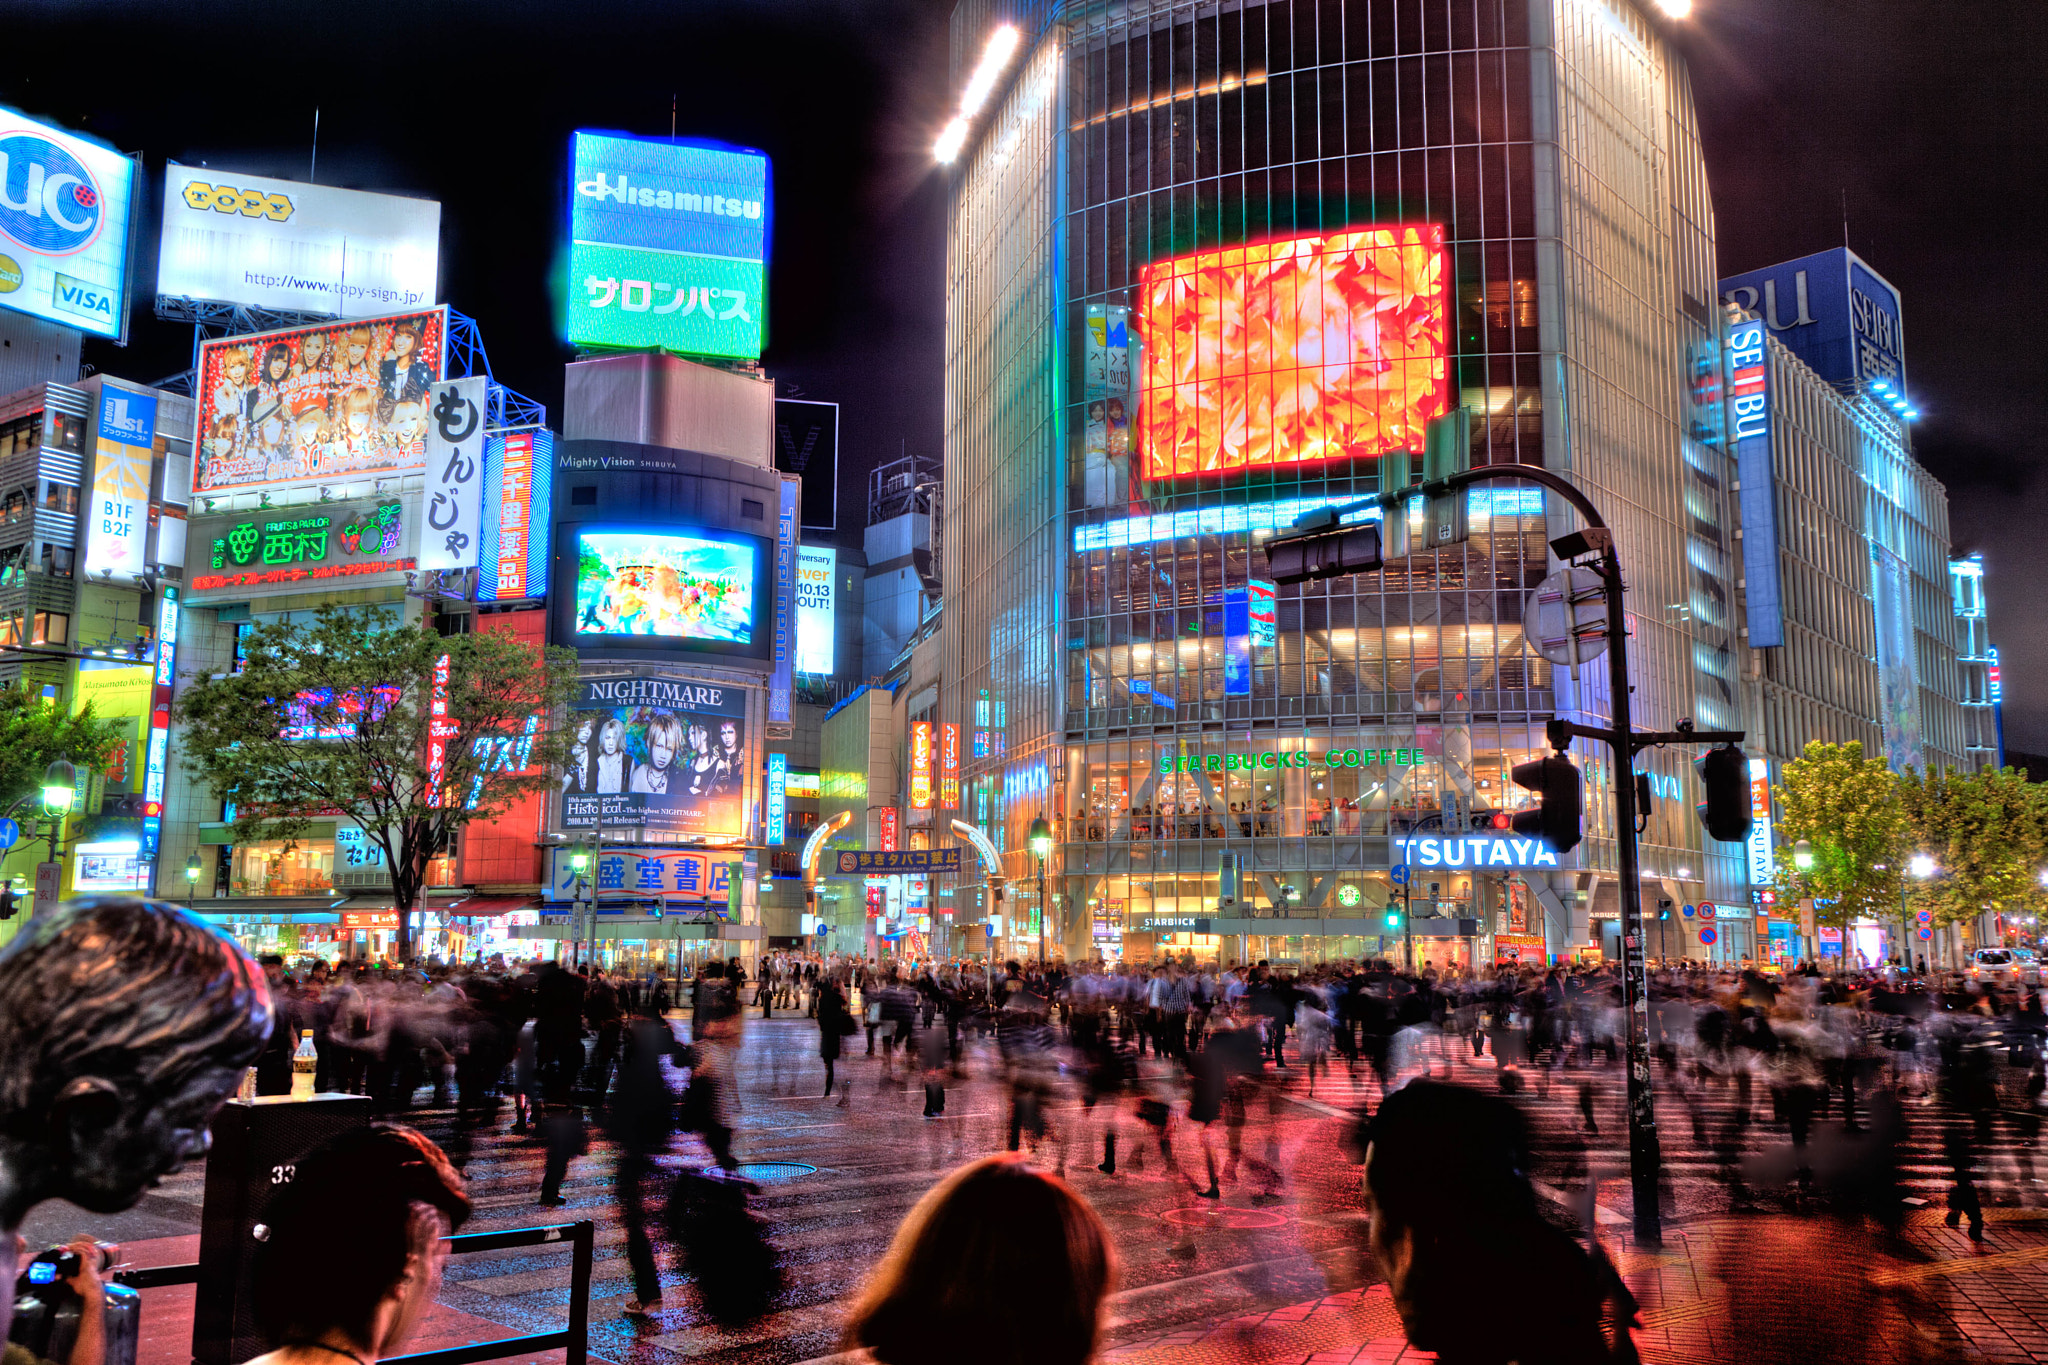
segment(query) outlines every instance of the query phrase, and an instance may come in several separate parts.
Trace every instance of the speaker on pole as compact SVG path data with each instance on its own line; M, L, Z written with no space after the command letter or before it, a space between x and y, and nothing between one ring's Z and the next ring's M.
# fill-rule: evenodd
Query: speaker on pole
M303 1098L277 1096L227 1102L215 1119L205 1181L192 1350L195 1365L237 1365L271 1349L255 1327L252 1305L253 1263L265 1230L260 1227L272 1202L294 1179L299 1158L329 1138L372 1122L369 1096L321 1094Z

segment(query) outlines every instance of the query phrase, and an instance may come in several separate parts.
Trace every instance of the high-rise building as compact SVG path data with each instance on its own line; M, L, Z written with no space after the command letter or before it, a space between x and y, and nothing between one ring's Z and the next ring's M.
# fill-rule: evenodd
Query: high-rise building
M953 15L953 89L965 92L949 219L944 472L947 667L939 719L966 725L963 808L1001 850L1017 929L1033 909L1013 895L1037 871L1025 835L1041 814L1054 826L1047 911L1068 956L1157 952L1293 960L1400 952L1387 907L1411 914L1419 963L1612 946L1617 908L1609 751L1580 740L1588 839L1552 865L1473 827L1526 802L1508 773L1540 752L1553 713L1599 724L1609 715L1605 666L1553 667L1523 634L1528 593L1556 566L1546 542L1577 525L1568 509L1529 484L1488 483L1468 500L1470 539L1418 552L1375 573L1271 590L1259 544L1302 512L1399 487L1429 419L1465 421L1473 465L1540 465L1576 480L1614 527L1629 588L1634 717L1641 726L1742 726L1731 461L1723 446L1712 214L1686 70L1652 8L1626 0L1289 0L1234 5L965 0ZM1654 749L1638 760L1656 797L1642 841L1645 902L1746 899L1741 846L1702 842L1688 752Z

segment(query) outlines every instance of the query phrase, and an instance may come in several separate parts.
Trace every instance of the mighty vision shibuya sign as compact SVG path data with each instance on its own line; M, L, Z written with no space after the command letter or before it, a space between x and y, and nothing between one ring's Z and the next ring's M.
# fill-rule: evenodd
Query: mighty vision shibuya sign
M303 591L320 586L371 586L381 581L398 581L404 572L417 568L417 497L405 496L263 508L195 517L187 545L190 599L236 599Z

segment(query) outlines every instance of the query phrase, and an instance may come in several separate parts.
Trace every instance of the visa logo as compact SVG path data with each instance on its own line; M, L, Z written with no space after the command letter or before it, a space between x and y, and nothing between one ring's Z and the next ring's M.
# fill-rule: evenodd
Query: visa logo
M110 325L115 322L115 297L98 286L57 272L53 289L53 304L58 309L97 320Z

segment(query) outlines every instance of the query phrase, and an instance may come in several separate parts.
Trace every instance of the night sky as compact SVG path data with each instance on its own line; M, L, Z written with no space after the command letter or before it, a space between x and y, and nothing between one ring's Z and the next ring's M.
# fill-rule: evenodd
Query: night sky
M776 196L767 365L785 393L843 404L841 527L861 520L865 470L903 450L939 455L944 185L928 146L947 114L945 0L702 0L464 4L218 0L201 8L122 0L18 0L9 11L0 100L147 156L140 281L151 284L164 160L302 180L309 174L314 106L320 106L319 182L434 197L442 202L445 300L479 320L498 379L558 410L565 360L550 285L564 224L567 135L580 126L654 135L675 132L756 147L773 157ZM1724 275L1841 244L1846 194L1849 245L1903 291L1909 385L1923 413L1916 450L1950 492L1954 544L1987 556L1995 638L2005 658L2008 746L2048 753L2048 638L2036 587L2048 565L2048 364L2036 333L2048 285L2048 240L2040 228L2048 105L2030 56L2048 47L2048 8L2033 0L1699 0L1683 32L1703 121ZM156 321L142 301L127 351L88 341L86 360L112 373L153 381L189 364L191 329Z

